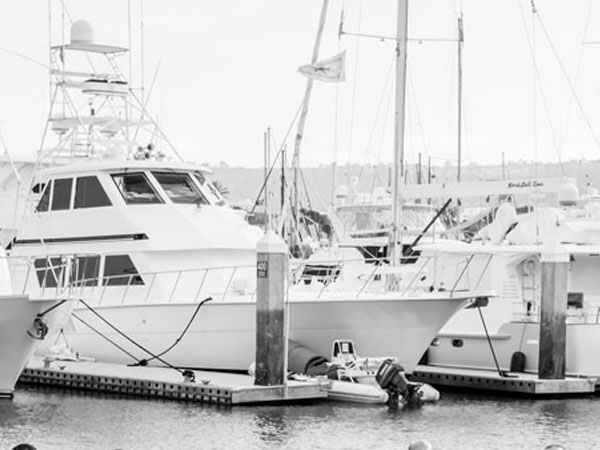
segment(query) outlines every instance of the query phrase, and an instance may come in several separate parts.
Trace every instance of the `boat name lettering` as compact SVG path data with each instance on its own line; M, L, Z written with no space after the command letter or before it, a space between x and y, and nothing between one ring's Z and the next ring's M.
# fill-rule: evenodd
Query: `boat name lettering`
M544 183L541 181L535 180L530 181L509 182L508 185L509 188L518 188L543 187Z

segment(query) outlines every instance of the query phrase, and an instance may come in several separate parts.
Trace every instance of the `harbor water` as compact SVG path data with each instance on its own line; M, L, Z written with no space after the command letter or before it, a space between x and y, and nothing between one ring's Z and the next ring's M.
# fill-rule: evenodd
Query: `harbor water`
M469 450L542 449L550 443L561 443L568 450L585 450L599 448L597 430L600 413L600 398L533 400L443 392L439 403L391 411L381 406L367 406L321 401L290 405L220 407L164 401L145 400L32 388L18 388L12 401L0 401L0 450L9 450L18 443L25 442L35 445L38 450L80 450L219 449L407 449L410 442L424 438L443 450Z

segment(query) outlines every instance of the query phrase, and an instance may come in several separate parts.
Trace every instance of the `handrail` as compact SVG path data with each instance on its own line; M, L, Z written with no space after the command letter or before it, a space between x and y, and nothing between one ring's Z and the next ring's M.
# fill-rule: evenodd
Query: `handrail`
M53 255L43 256L47 263L41 268L32 267L39 258L29 256L16 257L28 264L26 272L23 268L20 273L25 275L23 293L31 286L31 273L36 273L37 279L35 285L41 289L43 297L67 292L71 295L77 294L82 297L93 298L100 304L104 304L108 296L113 301L125 303L130 294L145 303L150 302L158 294L163 301L174 302L180 296L196 301L203 293L226 300L226 296L247 294L255 298L255 279L249 275L256 265L229 265L195 268L163 270L105 276L98 272L89 278L85 278L85 271L78 266L84 256L98 256L98 254L77 254L66 256L62 254L59 261L51 261ZM359 298L369 289L378 291L386 288L377 277L391 270L384 258L373 258L370 266L362 258L349 260L313 261L302 261L290 271L291 285L303 284L307 277L306 268L318 268L316 275L310 276L311 284L322 283L315 298L320 298L326 293L343 288L356 293L354 297ZM411 262L394 268L403 272L397 294L406 295L410 292L430 291L437 281L432 278L426 285L418 281L436 256L420 254L415 262L415 256L405 257ZM472 264L474 256L470 254L451 290L452 295ZM489 265L489 259L479 276L478 285ZM12 263L16 258L10 257Z

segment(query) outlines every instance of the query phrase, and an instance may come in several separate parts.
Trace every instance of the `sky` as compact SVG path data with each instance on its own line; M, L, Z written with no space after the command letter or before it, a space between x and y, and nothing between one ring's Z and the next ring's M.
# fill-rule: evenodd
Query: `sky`
M457 45L455 41L458 15L463 13L465 32L463 59L463 164L499 164L503 153L509 161L550 161L600 158L600 43L600 6L592 0L536 0L537 19L533 18L530 0L412 0L409 5L409 36L405 152L407 163L415 163L419 154L437 164L455 164L457 151ZM280 145L302 101L306 80L296 69L310 61L322 0L222 0L215 2L185 0L102 0L64 0L68 11L65 36L68 41L68 20L86 19L93 23L97 42L128 46L128 4L132 19L132 84L139 87L143 75L147 91L156 74L148 107L184 158L204 163L254 167L263 165L263 132L270 126L276 146ZM389 162L392 158L393 74L393 42L347 36L338 39L337 31L343 10L345 31L387 36L395 34L396 0L331 0L320 53L321 60L346 50L346 83L315 83L301 155L301 165ZM13 156L31 154L39 148L49 103L48 70L30 60L47 64L49 34L54 44L62 42L60 0L21 0L4 3L0 17L0 130ZM48 27L49 5L52 13L52 33ZM121 59L127 74L129 59ZM428 42L432 37L451 41Z

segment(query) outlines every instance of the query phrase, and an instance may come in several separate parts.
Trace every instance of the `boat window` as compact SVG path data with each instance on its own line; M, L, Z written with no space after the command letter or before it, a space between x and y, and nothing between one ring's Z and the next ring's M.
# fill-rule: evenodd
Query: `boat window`
M164 172L151 172L165 191L170 199L175 203L184 204L209 204L209 203L205 196L201 193L193 182L188 173Z
M220 192L216 188L211 181L206 178L202 172L197 171L193 174L196 179L201 187L203 193L209 200L213 204L221 206L225 204L225 202Z
M100 256L87 256L83 257L77 257L74 264L72 265L71 274L71 284L74 286L93 286L97 285L98 281L100 261Z
M127 173L123 174L113 174L112 177L120 191L127 204L151 204L162 203L161 199L153 189L143 173Z
M38 212L45 212L49 210L50 197L52 182L46 183L46 187L42 196L36 208L37 213Z
M39 258L34 261L35 270L40 287L55 288L57 287L64 265L59 257L53 258Z
M75 197L74 208L85 208L98 207L111 206L111 203L108 197L96 176L77 177Z
M128 255L107 255L105 259L104 274L103 285L113 286L136 285L144 285L144 281L137 270L131 259Z
M52 199L52 211L61 210L65 210L69 209L71 200L71 193L73 181L70 177L65 179L55 179L53 183L54 185Z

